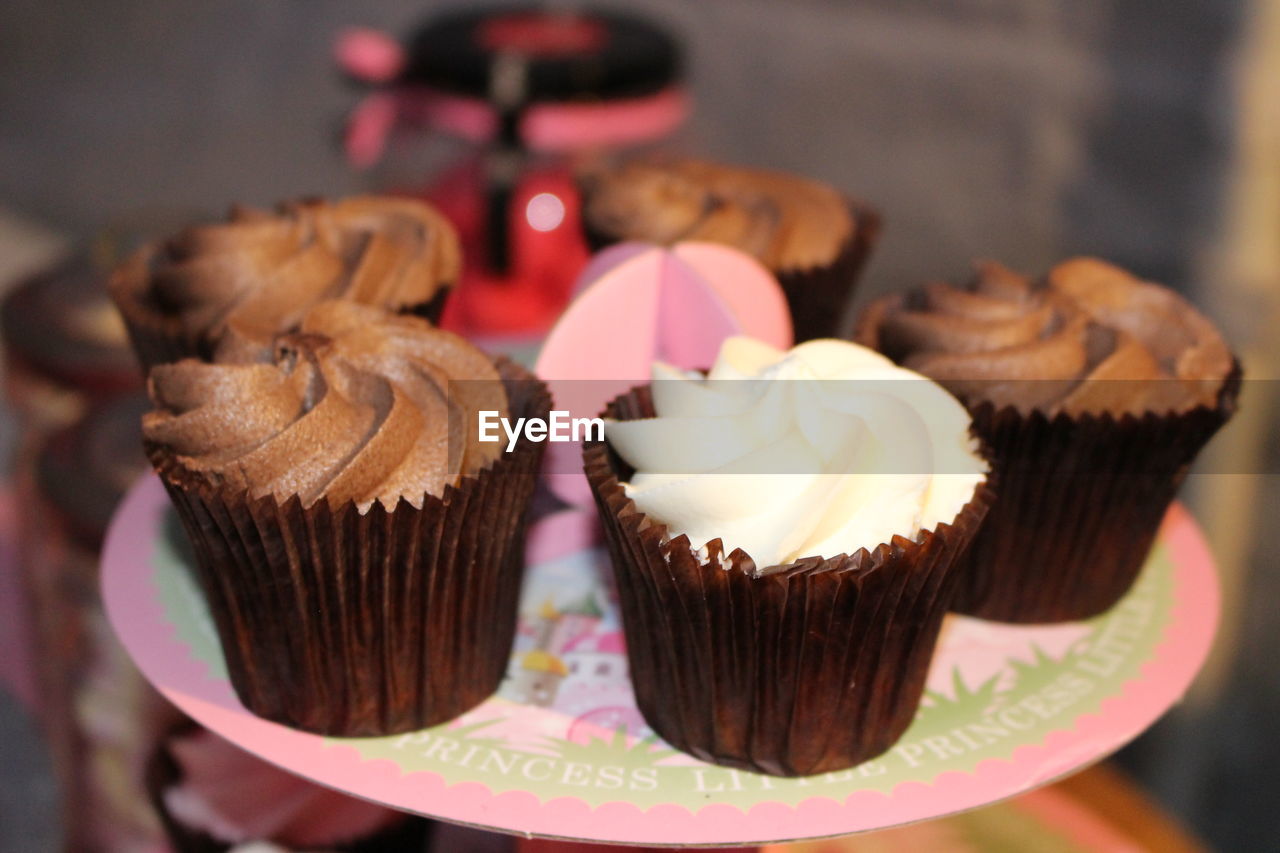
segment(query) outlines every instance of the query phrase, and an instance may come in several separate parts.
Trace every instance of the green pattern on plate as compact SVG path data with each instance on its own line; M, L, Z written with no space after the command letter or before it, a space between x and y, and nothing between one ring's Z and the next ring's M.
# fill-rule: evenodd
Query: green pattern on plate
M1164 544L1159 544L1134 588L1117 607L1088 623L1087 633L1057 660L1036 649L1033 660L1006 659L1003 669L979 684L967 684L956 670L949 693L928 692L914 726L885 755L850 770L799 779L781 779L701 764L650 739L630 738L623 733L567 740L554 733L567 731L568 717L549 709L521 706L497 696L459 720L409 735L327 741L353 747L367 759L390 759L405 772L433 771L451 783L482 782L496 793L532 790L545 799L571 795L594 806L621 798L642 808L669 802L730 803L744 808L760 802L796 803L819 794L839 799L856 789L890 792L900 782L934 778L944 771L971 771L984 759L1008 759L1019 746L1040 743L1051 731L1071 728L1078 716L1098 712L1105 698L1119 695L1154 653L1170 619L1174 598L1174 566ZM219 678L227 674L206 607L171 537L162 537L155 556L155 579L166 613L194 657L205 662Z
M192 657L208 665L210 676L225 681L229 678L214 624L203 595L193 574L193 556L185 534L174 511L168 507L163 516L160 535L156 540L154 556L155 567L154 580L161 603L180 641L187 646Z

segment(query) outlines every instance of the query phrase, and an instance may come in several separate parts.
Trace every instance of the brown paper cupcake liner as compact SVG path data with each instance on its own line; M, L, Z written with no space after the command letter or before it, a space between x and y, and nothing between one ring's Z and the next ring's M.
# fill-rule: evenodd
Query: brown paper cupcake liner
M438 496L428 495L421 510L402 500L389 512L378 502L362 515L352 502L333 509L323 499L304 509L296 496L285 502L210 487L155 447L148 452L179 513L197 554L197 572L218 629L231 681L245 707L261 717L299 729L334 736L376 736L416 730L453 718L491 696L504 676L516 625L516 608L522 576L525 517L544 447L523 439L512 452ZM546 387L517 365L498 360L514 416L546 418L551 402Z
M967 554L955 608L958 612L991 620L1021 623L1057 622L1091 618L1111 608L1130 589L1140 572L1166 511L1196 455L1234 412L1241 381L1238 364L1220 392L1217 405L1178 413L1113 416L1109 414L1047 417L1038 411L1028 414L986 403L971 408L975 431L992 449L993 471L999 482L998 496Z
M237 846L234 842L222 840L201 829L184 824L172 814L165 799L165 793L183 782L182 769L163 739L157 744L146 762L145 785L149 802L159 818L172 853L225 853ZM396 853L424 850L432 822L407 813L390 825L364 837L353 839L337 839L325 847L337 853ZM169 733L174 736L197 729L199 725L189 720Z
M115 300L116 306L124 322L131 346L140 364L144 380L153 366L177 362L185 358L211 360L213 356L213 341L192 337L177 318L147 309L130 295ZM425 318L433 324L438 324L452 287L444 286L427 302L394 309L395 313L416 315Z
M860 275L881 231L881 218L873 209L850 200L849 207L855 223L853 232L831 264L804 270L783 270L777 272L777 278L786 296L792 317L796 343L839 335L844 314L856 290Z
M176 318L146 309L129 295L114 301L123 320L130 343L140 365L144 380L153 366L175 362L188 357L207 358L211 353L202 352L200 346L186 334L181 324Z
M640 513L619 483L632 472L603 442L587 444L583 461L597 504L617 580L632 680L639 709L653 730L673 746L708 762L782 776L801 776L851 767L886 751L903 733L915 717L939 631L957 583L957 559L979 528L992 494L982 485L954 521L920 533L918 542L901 537L875 548L829 559L809 558L756 575L754 562L740 550L724 556L718 539L708 545L705 559L693 552L684 534L669 540L667 528ZM653 415L648 386L614 399L605 416L624 420Z
M974 420L974 431L992 450L993 472L999 479L998 497L967 556L963 583L956 597L956 611L992 620L1019 623L1049 623L1091 618L1113 607L1136 582L1167 509L1196 455L1234 412L1241 382L1241 369L1237 362L1223 385L1215 407L1203 406L1181 413L1057 415L1051 418L1041 412L1021 413L1013 406L998 408L987 402L965 402ZM852 337L858 342L882 350L879 332L886 311L905 297L898 295L881 298L861 311Z
M881 218L872 208L850 199L849 205L854 221L854 230L830 264L809 269L773 271L786 297L792 318L795 343L812 339L836 336L840 330L842 319L856 289L860 275L881 231ZM619 242L618 238L605 235L584 222L584 232L589 248L593 253Z

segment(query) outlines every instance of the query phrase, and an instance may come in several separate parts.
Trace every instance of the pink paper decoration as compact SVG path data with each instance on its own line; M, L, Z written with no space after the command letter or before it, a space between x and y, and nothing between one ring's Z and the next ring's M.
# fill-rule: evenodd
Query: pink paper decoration
M549 334L534 370L551 388L556 409L569 411L574 417L595 417L615 395L649 381L652 362L661 361L686 369L709 368L726 338L744 334L785 350L793 341L791 320L783 292L771 274L750 256L726 246L690 241L666 248L640 243L624 243L602 251L587 265L575 289L578 295ZM580 505L591 502L590 493L580 470L580 446L574 442L549 444L545 471L550 488L563 500Z
M401 818L397 812L318 785L263 760L207 730L199 729L172 738L167 746L182 772L182 783L163 792L168 811L185 826L224 840L258 839L307 848L324 846L378 832Z

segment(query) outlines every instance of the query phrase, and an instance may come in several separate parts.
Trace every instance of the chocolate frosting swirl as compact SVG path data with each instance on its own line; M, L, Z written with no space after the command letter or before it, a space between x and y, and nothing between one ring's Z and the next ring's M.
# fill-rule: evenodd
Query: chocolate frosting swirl
M490 358L463 339L415 317L393 315L379 308L329 300L310 308L297 331L277 336L271 363L207 363L192 359L153 368L148 387L155 409L143 417L144 436L149 445L173 455L179 465L210 486L246 490L254 497L273 495L282 502L297 494L305 507L324 496L332 507L354 500L363 511L379 500L390 510L401 497L420 508L425 494L439 495L462 475L472 474L496 459L502 445L478 442L477 410L494 410L506 415L508 399L498 372Z
M991 261L977 264L975 277L963 287L934 282L911 294L886 296L862 311L854 336L906 366L930 376L970 403L984 401L1052 414L1173 412L1214 405L1222 383L1233 368L1233 357L1215 327L1179 295L1161 286L1140 280L1114 265L1093 258L1075 258L1057 265L1038 283Z
M846 200L828 186L798 176L691 160L649 158L631 160L618 167L589 174L584 180L584 215L588 228L609 239L646 241L666 245L680 241L707 241L729 245L751 255L773 271L805 270L832 262L853 234L855 223Z
M173 321L197 350L209 354L217 347L221 358L255 358L281 332L295 328L307 309L321 300L335 298L397 310L422 305L458 280L461 253L453 227L432 207L410 199L364 196L329 203L317 200L283 203L273 212L235 206L225 222L190 227L169 239L141 248L118 269L111 283L113 294L125 313L141 311Z

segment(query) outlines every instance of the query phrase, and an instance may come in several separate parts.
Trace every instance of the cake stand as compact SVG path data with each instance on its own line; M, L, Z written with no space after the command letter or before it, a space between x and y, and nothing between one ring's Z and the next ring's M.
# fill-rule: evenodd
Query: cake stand
M213 625L191 572L184 537L159 481L150 475L135 485L117 512L104 549L102 580L108 617L143 673L169 700L206 727L264 759L320 784L406 812L502 832L572 840L652 845L753 845L870 831L973 809L1031 790L1096 762L1136 737L1182 697L1208 653L1218 618L1219 593L1214 566L1199 529L1184 508L1173 506L1136 587L1115 608L1094 620L1051 626L1009 626L952 616L944 628L919 716L901 740L885 754L850 770L797 779L779 779L708 765L668 748L649 731L637 711L626 675L625 649L604 551L593 542L593 515L574 510L547 517L531 528L520 622L508 676L497 695L456 720L421 732L378 738L338 739L303 733L257 718L242 708L229 682Z

